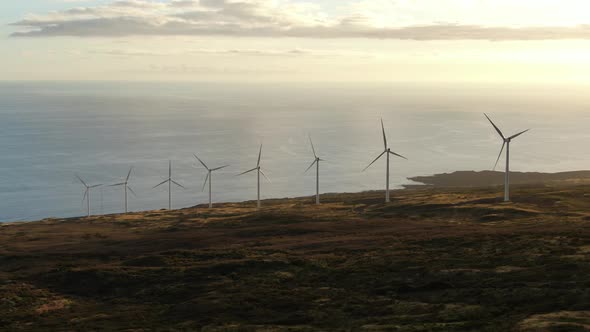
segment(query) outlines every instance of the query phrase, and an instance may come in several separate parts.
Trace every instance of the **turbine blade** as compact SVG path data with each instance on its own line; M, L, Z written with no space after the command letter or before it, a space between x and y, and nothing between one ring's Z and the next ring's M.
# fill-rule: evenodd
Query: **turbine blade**
M384 127L383 121L381 118L382 131L383 135L384 145L385 149L387 149L387 141L385 132Z
M84 195L82 201L83 203L86 199L88 194L88 190L90 189L86 189L84 193Z
M102 184L98 184L96 185L90 186L89 188L91 189L96 188L102 186Z
M260 147L258 159L257 166L260 166L261 157L262 149L262 145L261 143Z
M170 159L169 162L169 179L173 176L171 176L172 174L172 165L171 167L172 163Z
M77 179L85 186L88 187L88 185L84 182L80 176L76 175Z
M138 196L131 187L127 187L127 188L135 197L139 197Z
M126 185L126 183L120 183L116 184L110 185L110 187L113 187Z
M231 165L226 165L224 166L215 168L210 171L215 171L223 169L228 167Z
M306 169L305 173L307 173L318 161L317 157L310 166Z
M246 174L254 171L258 169L258 167L252 169L239 174L237 176L245 175Z
M311 144L312 150L315 158L317 159L317 156L316 151L311 137L309 134L309 139Z
M504 140L505 138L505 137L501 131L493 122L488 116L488 115L484 113L484 114L489 121L498 133Z
M193 154L196 159L207 169L209 169L207 165L195 154Z
M208 180L209 180L209 177L210 173L208 172L206 177L202 188L202 192L204 191Z
M402 158L406 160L408 160L408 158L406 158L406 157L396 153L392 151L389 151L389 153L398 157Z
M262 170L259 170L260 174L262 174L265 179L269 182L272 183L272 181L264 174Z
M521 132L510 137L509 138L509 139L513 139L518 137L519 136L531 130L532 129L528 129L526 130Z
M371 166L387 152L388 151L385 151L383 152L372 162L364 169L363 168L363 172L365 171Z
M187 188L173 180L170 180L171 182L180 187L184 189L188 189Z
M133 169L133 167L131 167L126 178L125 184L126 183L128 182L131 175L131 173Z
M495 164L493 170L495 170L500 159L503 151L506 144L506 142L504 142L502 146L501 150L499 154Z
M153 189L154 189L168 182L169 181L171 180L169 179L166 180L157 185L152 188Z

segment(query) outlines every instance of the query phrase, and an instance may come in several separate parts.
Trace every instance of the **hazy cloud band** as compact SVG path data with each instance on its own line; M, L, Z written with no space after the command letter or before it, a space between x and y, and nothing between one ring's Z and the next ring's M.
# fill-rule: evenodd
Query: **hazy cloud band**
M286 5L278 6L269 0L177 0L169 2L158 2L146 0L127 0L114 2L109 5L94 7L82 7L60 12L54 12L44 15L33 15L12 24L22 29L12 34L13 37L50 37L65 36L88 37L166 36L172 35L187 36L278 37L399 39L408 40L539 40L590 39L590 25L582 25L567 27L547 27L543 26L521 27L512 27L454 24L429 24L395 27L376 27L368 17L361 15L333 18L327 18L310 5Z
M223 36L246 37L293 37L316 38L360 38L383 39L419 40L552 40L577 39L590 39L590 26L564 27L527 27L521 28L499 27L488 27L468 25L439 25L417 26L383 29L365 27L353 29L334 27L303 27L287 29L228 27L194 27L176 23L170 23L158 26L127 18L101 19L65 22L52 25L34 25L23 21L17 25L39 28L34 30L13 33L12 37L56 37L61 36L94 37L156 36L176 35L183 36Z

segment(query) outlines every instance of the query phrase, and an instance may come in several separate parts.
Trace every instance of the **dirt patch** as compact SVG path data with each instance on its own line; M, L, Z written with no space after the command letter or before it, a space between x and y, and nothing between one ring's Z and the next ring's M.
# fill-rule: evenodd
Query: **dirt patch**
M536 315L529 317L518 324L518 330L525 332L558 331L586 331L590 330L590 311L563 311L553 313Z

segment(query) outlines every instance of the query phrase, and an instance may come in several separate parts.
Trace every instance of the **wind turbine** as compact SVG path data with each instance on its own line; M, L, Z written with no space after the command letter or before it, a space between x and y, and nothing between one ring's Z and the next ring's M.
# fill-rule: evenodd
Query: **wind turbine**
M270 182L270 179L265 175L261 169L260 162L261 162L262 144L261 144L258 157L257 166L254 168L250 170L244 172L240 174L237 176L241 176L254 171L257 171L257 208L259 209L261 208L260 193L260 175L262 175L266 180Z
M205 180L203 186L202 191L204 191L206 184L207 186L207 181L209 184L209 206L210 210L213 207L212 202L212 173L219 170L220 170L230 166L228 165L227 165L211 169L195 154L194 155L194 156L203 166L208 172Z
M319 170L320 162L325 160L318 157L315 150L311 136L309 136L309 138L313 153L315 158L313 162L307 169L305 172L309 171L314 165L315 163L316 167L316 204L318 205L320 204L319 183Z
M494 171L495 170L500 159L505 146L506 148L506 156L505 179L505 185L504 183L505 188L504 201L509 203L510 199L509 185L510 175L510 170L509 166L510 156L510 144L512 140L529 131L530 129L520 132L507 138L503 134L501 131L488 116L485 112L484 114L489 121L503 140L503 144L494 167Z
M93 189L102 186L102 184L100 184L89 186L80 176L76 175L77 179L84 185L86 189L85 190L82 202L85 200L87 201L87 215L89 218L90 214L90 193L91 189Z
M386 185L385 202L388 203L390 202L390 194L389 190L390 180L390 154L407 160L407 158L399 154L394 152L388 147L387 141L382 118L381 123L383 136L384 146L384 151L372 162L362 171L364 172L385 154L387 158L386 167Z
M178 186L184 189L186 189L187 188L183 186L177 182L172 179L172 164L170 160L169 163L169 175L168 179L153 187L152 189L154 189L166 183L168 183L169 201L169 205L168 210L171 210L171 191L172 193L171 184L173 183Z
M133 189L128 185L131 174L133 168L132 166L129 170L128 174L124 182L111 185L111 187L123 186L124 188L124 199L125 213L128 213L128 190L135 196L137 196Z

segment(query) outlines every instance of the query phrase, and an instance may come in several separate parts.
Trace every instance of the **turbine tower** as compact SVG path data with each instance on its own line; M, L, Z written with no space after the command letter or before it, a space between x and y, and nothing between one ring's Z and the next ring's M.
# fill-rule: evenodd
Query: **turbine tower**
M100 184L89 186L80 176L76 175L77 179L84 185L85 189L85 190L82 202L85 200L87 201L87 215L89 218L90 214L90 193L91 189L93 189L102 186L102 184Z
M115 187L122 186L124 187L124 201L125 213L128 213L128 191L130 191L133 195L137 197L136 193L134 192L132 188L128 185L131 174L133 168L132 166L129 170L128 174L124 182L111 185L111 187Z
M385 202L388 203L390 202L390 194L389 190L390 182L390 154L407 160L407 158L399 154L394 152L388 147L387 141L382 118L381 123L383 136L384 146L384 151L372 162L362 171L364 172L371 166L384 155L386 155L386 183Z
M488 116L488 115L484 113L486 117L500 136L502 138L503 142L501 149L494 167L494 171L495 170L500 159L505 146L506 148L506 155L505 178L505 182L504 186L505 188L504 201L509 203L510 199L509 183L510 177L510 164L509 166L510 158L510 144L512 140L529 131L531 129L528 129L506 138L501 131Z
M195 154L194 155L194 156L203 166L208 172L205 180L203 186L202 191L204 191L206 184L207 186L207 181L209 184L209 206L210 210L213 206L212 201L212 173L219 170L220 170L230 166L228 165L227 165L211 169Z
M172 164L170 160L169 163L169 175L168 179L153 187L152 189L154 189L166 183L168 183L169 203L168 210L171 210L171 194L172 190L171 185L173 183L178 186L184 189L186 189L186 188L177 182L172 179Z
M320 161L325 161L317 156L315 148L312 140L310 135L309 138L313 153L315 158L313 162L307 169L305 172L308 172L314 165L315 163L316 167L316 204L318 205L320 204L319 183L319 171Z
M260 191L260 175L262 175L267 181L271 182L269 178L265 175L261 169L260 163L261 163L262 144L261 143L260 147L258 159L256 167L250 170L244 172L240 174L237 176L241 176L254 171L257 171L257 208L259 209L261 208Z

